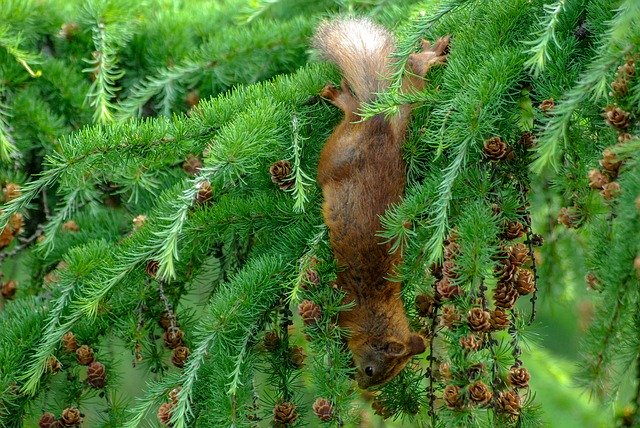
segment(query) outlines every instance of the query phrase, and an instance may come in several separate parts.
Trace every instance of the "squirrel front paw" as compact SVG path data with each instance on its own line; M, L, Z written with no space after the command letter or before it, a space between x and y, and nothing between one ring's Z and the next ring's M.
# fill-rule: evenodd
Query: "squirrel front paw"
M438 39L432 47L428 40L423 40L421 52L412 54L408 57L408 67L413 73L419 76L424 76L432 65L445 63L447 58L451 37L448 35Z
M354 112L357 108L359 103L358 102L351 92L345 80L342 80L340 89L331 84L327 84L320 93L321 97L327 99L333 104L341 109L348 114Z

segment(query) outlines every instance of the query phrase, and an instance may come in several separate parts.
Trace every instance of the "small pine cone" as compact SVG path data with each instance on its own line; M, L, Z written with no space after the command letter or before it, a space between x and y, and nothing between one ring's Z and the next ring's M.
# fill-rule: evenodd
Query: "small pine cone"
M528 269L518 269L518 270L514 284L516 289L520 295L526 295L532 293L535 289L535 279L532 271Z
M309 269L306 273L306 283L312 286L315 286L320 284L320 278L317 272L313 269Z
M466 374L469 381L469 382L473 381L477 379L486 372L486 369L484 364L480 363L472 365L467 371Z
M621 187L619 183L615 182L611 182L606 184L600 192L604 199L606 200L610 200L616 197L620 194L621 190Z
M6 247L10 245L14 238L14 234L12 229L8 226L7 225L0 233L0 248L2 248Z
M79 364L84 365L88 365L94 361L94 353L92 349L87 345L81 345L76 351L76 357Z
M607 148L603 152L603 158L599 162L600 164L610 177L615 178L617 175L622 162L612 150Z
M445 247L444 251L444 255L445 259L449 260L452 259L457 256L460 252L460 247L458 243L454 241L450 241Z
M191 108L197 106L200 100L199 91L196 89L192 89L192 90L188 92L185 98L185 102L188 107Z
M39 420L39 428L58 428L60 425L55 415L49 412L44 412L46 413L42 414Z
M202 160L197 156L193 154L188 154L186 159L182 165L182 169L188 174L193 176L197 174L200 169L203 165Z
M273 420L276 426L283 426L286 424L292 424L297 420L298 416L295 404L288 402L283 402L276 405L273 409Z
M177 346L173 351L171 360L173 365L179 368L183 368L190 353L190 349L184 346Z
M444 278L438 282L436 286L436 289L439 295L444 299L451 299L460 295L461 291L460 287L451 285L451 284L447 278Z
M278 348L280 343L280 339L275 331L270 331L265 334L263 341L266 350L270 352L274 351Z
M530 149L534 147L536 143L536 138L533 133L527 131L522 134L520 138L519 143L526 149Z
M300 303L298 307L298 311L304 323L304 325L309 326L316 324L320 319L322 315L322 311L319 305L312 301L308 300L304 300L304 301Z
M470 334L462 337L458 340L463 349L468 352L473 351L477 351L482 348L483 342L482 338L474 334Z
M443 277L442 269L442 265L438 263L433 263L429 268L429 272L432 276L438 280L442 279Z
M624 130L629 127L630 123L630 114L619 107L612 105L610 105L605 108L605 118L607 123L613 127L619 130Z
M317 417L324 422L330 421L333 417L333 407L331 403L327 400L323 398L319 398L314 401L312 408Z
M511 264L516 266L520 266L529 261L530 257L529 256L529 249L526 245L522 243L518 243L510 248L509 259Z
M171 403L163 403L159 408L157 415L159 422L163 425L168 425L170 422L171 417L171 413L173 409L173 404Z
M133 229L134 231L138 230L144 225L147 220L148 219L146 215L142 214L138 215L139 216L134 217L132 221L133 225Z
M280 190L286 190L290 188L294 185L294 181L290 176L292 172L292 168L290 162L286 160L281 160L270 165L269 172L271 175L271 181L279 186Z
M467 319L468 323L471 330L476 332L489 331L491 328L490 320L491 314L487 311L486 311L481 308L477 307L472 309L468 312Z
M147 263L145 271L150 277L155 278L159 269L159 262L155 260L151 260L147 262Z
M164 333L163 337L164 343L168 348L173 349L183 345L184 332L175 326L173 329L169 329Z
M585 281L587 285L587 289L596 291L600 289L600 282L596 276L591 272L590 272L585 275Z
M105 366L101 363L94 360L88 367L87 376L87 381L89 385L96 389L102 389L106 384L106 370Z
M628 83L627 79L623 78L624 77L618 76L610 85L612 90L609 95L612 96L616 96L620 97L625 95L628 91Z
M53 374L57 374L62 368L62 366L59 360L54 356L50 356L47 361L47 372Z
M62 224L62 230L66 232L79 232L80 228L78 224L73 220L68 220L68 221Z
M484 154L489 160L494 161L499 161L509 156L510 150L506 143L499 137L495 136L485 140L483 150Z
M168 330L175 321L172 315L168 312L164 311L165 312L162 312L159 319L158 318L158 323L164 331Z
M14 280L10 280L5 282L4 282L2 286L1 292L0 292L4 298L8 300L14 298L17 290L17 282Z
M503 237L507 240L513 240L523 236L524 232L524 227L521 223L517 221L513 221L508 223L503 233Z
M593 169L588 172L589 183L589 187L592 189L598 190L602 189L604 185L606 185L609 181L608 177L601 172L597 169Z
M632 140L633 138L634 137L630 134L625 132L624 133L620 133L618 137L618 143L623 144L624 144Z
M499 309L494 310L491 314L490 322L493 330L502 330L508 328L510 324L508 313L502 309L498 308Z
M544 243L544 239L540 234L534 233L531 237L531 244L534 246L539 247L543 245Z
M387 419L393 415L392 411L385 405L384 401L376 397L373 401L371 405L372 409L374 410L374 414L379 416L383 418L383 419Z
M196 197L196 203L201 205L209 203L213 197L213 189L211 185L207 180L203 182L199 183L197 192Z
M438 372L441 378L445 380L449 380L452 378L452 374L450 364L447 362L441 362L438 367Z
M568 228L578 228L581 224L582 219L580 213L576 207L562 207L558 213L557 222L563 225Z
M631 77L635 75L636 68L635 63L635 61L633 57L629 56L624 64L618 68L618 72L626 76Z
M544 113L547 113L554 109L555 105L554 98L550 98L543 101L542 102L539 106L540 110Z
M19 185L15 183L9 182L9 184L8 182L3 190L4 196L4 201L5 203L10 201L16 198L22 194L21 189Z
M519 295L518 291L511 284L507 283L498 283L494 291L494 302L496 306L502 308L507 309L511 309L514 307Z
M470 400L479 406L483 406L489 403L491 399L493 394L485 384L481 381L477 381L469 387L468 391Z
M456 325L460 323L461 317L454 305L445 305L442 309L441 320L441 324L446 327L450 329L454 329Z
M62 340L63 348L67 353L71 353L76 351L78 348L78 344L75 336L73 332L69 331L63 335Z
M82 422L82 416L80 412L76 407L70 407L63 410L60 420L62 426L67 427L72 427L77 425Z
M443 391L443 399L448 407L453 409L454 408L459 408L462 404L462 397L460 394L460 387L453 385L447 385Z
M8 223L13 234L15 236L19 235L22 231L22 229L24 225L24 218L22 214L20 213L14 213L10 218Z
M430 317L433 315L436 303L434 297L425 294L421 294L416 297L416 305L419 316L424 317Z
M459 274L456 271L456 267L455 263L451 260L446 260L443 265L443 276L446 278L451 279L455 279L459 278Z
M515 388L527 388L529 385L530 375L526 368L522 367L518 367L514 366L515 367L511 367L507 380L510 385Z
M515 276L517 270L517 266L511 262L509 258L501 259L495 269L495 275L497 279L498 277L499 282L509 282L513 280Z
M177 388L173 388L169 393L169 400L170 398L172 404L176 405L178 403L179 393L180 393L182 388L180 387L175 387Z
M306 355L302 347L296 346L290 347L289 353L290 361L293 367L297 369L304 367L304 360L305 362Z
M521 401L520 397L517 392L518 391L508 390L510 391L500 392L497 401L497 408L500 413L505 413L511 415L517 416L520 412L521 406Z

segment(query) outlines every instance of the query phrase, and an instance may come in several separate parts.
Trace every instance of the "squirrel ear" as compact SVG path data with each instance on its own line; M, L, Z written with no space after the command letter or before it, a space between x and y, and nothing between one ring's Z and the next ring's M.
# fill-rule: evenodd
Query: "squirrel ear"
M412 334L412 335L410 339L409 346L411 355L416 355L425 352L426 348L423 338L420 335L416 334Z
M391 341L386 344L385 348L385 352L389 355L394 356L400 356L406 354L407 347L402 343L400 342L395 341Z

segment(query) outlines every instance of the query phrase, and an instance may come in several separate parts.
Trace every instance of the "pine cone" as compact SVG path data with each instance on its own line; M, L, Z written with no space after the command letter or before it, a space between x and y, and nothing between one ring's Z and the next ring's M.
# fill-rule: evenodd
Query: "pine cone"
M529 249L526 245L522 243L518 243L510 248L509 259L510 263L516 266L520 266L529 261Z
M171 417L171 413L173 409L173 404L171 403L163 403L159 408L157 415L159 422L163 425L168 425L170 422Z
M47 361L47 372L53 374L57 374L62 368L62 366L59 360L54 356L50 356Z
M557 219L557 222L563 225L568 228L578 228L581 224L582 219L580 213L576 207L564 207L560 209Z
M625 132L621 133L620 133L617 140L618 140L618 143L623 144L624 144L632 140L633 138L634 137L630 134Z
M62 426L67 427L72 427L77 425L82 422L82 416L80 412L76 407L70 407L63 410L60 420Z
M442 309L441 320L441 324L446 327L450 329L454 329L457 324L461 321L461 317L454 305L445 305Z
M495 269L495 275L499 282L511 282L514 278L517 270L517 266L511 262L509 258L501 259Z
M491 399L493 394L485 384L481 381L477 381L469 387L469 399L479 406L483 406L489 403Z
M298 307L298 311L303 321L304 325L309 326L316 324L320 320L322 315L322 311L319 305L312 301L308 300L304 300L304 301L300 303Z
M599 290L600 288L600 282L596 276L591 272L590 272L585 275L585 281L587 285L587 289L592 290Z
M177 346L173 351L171 360L173 365L179 368L183 368L189 355L190 355L190 349L184 346Z
M20 213L14 213L10 218L8 223L13 234L15 236L19 235L22 231L22 229L24 225L24 216Z
M11 244L14 238L14 234L9 225L8 226L4 228L0 234L0 248L2 248L6 247Z
M186 159L182 165L182 169L188 174L193 176L197 174L200 169L203 165L202 160L197 156L193 154L188 154Z
M155 278L159 269L159 262L155 260L151 260L147 262L147 263L145 271L151 278Z
M192 108L198 105L200 100L199 92L197 89L193 89L186 94L185 101L186 105L190 108Z
M171 328L172 322L175 324L175 320L172 314L166 311L163 311L160 315L159 320L158 318L158 323L161 327L165 331Z
M295 404L288 402L283 402L276 405L273 410L273 419L277 427L278 426L283 426L286 424L292 424L297 420L298 416Z
M263 341L266 350L270 352L274 351L278 348L280 343L280 339L275 331L270 331L265 334Z
M474 334L470 334L462 337L458 340L463 349L468 352L473 351L478 351L482 346L483 342L482 338Z
M460 252L460 247L458 243L454 241L450 241L445 247L444 251L444 255L445 259L450 260L456 257Z
M526 149L530 149L534 147L536 143L536 138L533 133L527 131L522 134L520 138L519 143Z
M515 388L527 388L529 385L530 375L525 367L517 367L513 366L515 367L511 367L507 380L509 384Z
M453 409L458 408L462 405L462 398L460 394L460 387L453 385L448 385L444 388L443 395L443 399L448 407Z
M87 381L89 385L96 389L102 389L106 384L106 370L105 366L101 363L94 360L88 367L87 374Z
M21 194L21 189L19 185L15 183L9 182L9 184L8 182L3 190L4 196L4 202L6 203L20 196Z
M76 357L79 364L84 365L88 365L94 361L94 353L92 349L87 345L81 345L76 351Z
M17 282L14 280L10 280L3 283L1 292L0 292L5 299L9 300L14 298L17 290Z
M421 294L416 297L416 305L419 316L424 317L430 317L433 315L436 303L433 297L425 294Z
M171 328L166 331L163 336L164 343L168 348L173 349L183 345L184 332L176 327L172 329Z
M488 311L483 310L482 308L477 307L471 309L468 313L467 319L470 329L475 332L488 331L491 329L490 319L491 315Z
M503 310L498 308L499 309L494 310L491 314L490 322L493 330L502 330L508 328L510 324L508 313Z
M469 382L473 381L477 379L485 373L486 371L485 365L481 363L480 363L472 365L467 371L466 374L469 381Z
M519 268L516 276L515 285L514 283L516 289L520 295L526 295L532 293L535 289L535 279L532 271L528 269L521 269Z
M294 368L298 369L303 368L306 355L302 347L298 346L292 346L289 351L289 355L291 363Z
M452 378L452 374L450 366L451 365L447 362L441 362L438 367L438 372L441 378L445 380L449 380Z
M507 309L511 309L514 307L518 297L519 297L518 291L511 284L507 283L498 283L494 291L494 302L496 306L502 308Z
M614 80L610 85L612 90L609 95L614 96L620 97L625 95L628 91L628 83L627 79L623 78L619 77Z
M554 100L553 98L550 98L543 101L542 102L539 106L540 110L544 113L547 113L554 109L555 105Z
M64 334L62 338L63 348L66 352L70 353L74 352L78 349L78 345L77 340L73 332L69 331L68 332Z
M618 175L619 169L622 164L622 162L612 150L607 148L603 152L603 158L599 162L603 168L611 178L615 178Z
M436 289L439 295L444 299L451 299L460 295L461 291L460 287L451 285L447 278L444 278L438 282L436 286Z
M511 149L507 145L501 138L496 136L485 140L483 151L485 156L492 161L498 161L509 157L512 153Z
M320 278L317 272L313 269L309 269L306 273L306 282L311 285L315 286L320 284Z
M180 387L174 387L169 393L169 400L170 398L172 404L176 405L178 402L179 397L178 396L181 391L182 388Z
M60 425L55 415L49 412L45 412L47 413L42 414L39 420L39 428L59 428Z
M443 265L443 276L448 279L455 279L459 278L459 274L456 272L456 268L455 263L451 260L446 260Z
M78 224L73 220L69 220L62 224L62 230L66 232L76 232L80 231L80 228Z
M146 215L142 214L140 214L133 218L132 222L133 224L133 230L139 230L145 223L148 219Z
M591 189L600 190L603 186L609 182L609 180L606 175L602 174L598 169L591 169L588 174L589 182L589 186Z
M524 226L519 221L513 221L508 223L502 235L504 239L509 240L513 240L523 236L524 232Z
M271 175L271 181L279 186L280 190L286 190L292 187L294 184L293 178L289 178L292 172L292 168L290 162L286 160L281 160L274 163L270 166L269 171Z
M201 205L209 203L213 197L213 189L211 185L207 180L198 184L198 191L196 195L196 203Z
M312 408L317 417L324 422L330 421L333 417L333 407L331 403L327 400L323 398L319 398L314 401Z
M618 107L613 105L610 105L605 108L605 118L607 123L613 127L619 130L623 130L629 127L630 123L630 114Z
M603 196L605 200L610 200L616 197L620 194L621 190L621 187L619 183L615 182L611 182L606 184L600 192L602 196Z
M521 401L520 397L516 391L510 390L509 391L501 392L498 397L497 402L497 407L499 412L508 414L516 416L520 413L521 405Z

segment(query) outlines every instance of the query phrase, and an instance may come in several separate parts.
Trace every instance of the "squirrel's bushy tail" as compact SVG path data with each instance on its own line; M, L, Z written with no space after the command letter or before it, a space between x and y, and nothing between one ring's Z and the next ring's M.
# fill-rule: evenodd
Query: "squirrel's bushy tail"
M360 102L366 102L372 100L377 92L382 92L389 86L388 79L392 70L392 60L389 55L396 49L394 39L390 32L367 18L342 18L321 23L316 32L313 42L314 47L320 50L323 56L337 65L341 70L344 77Z

